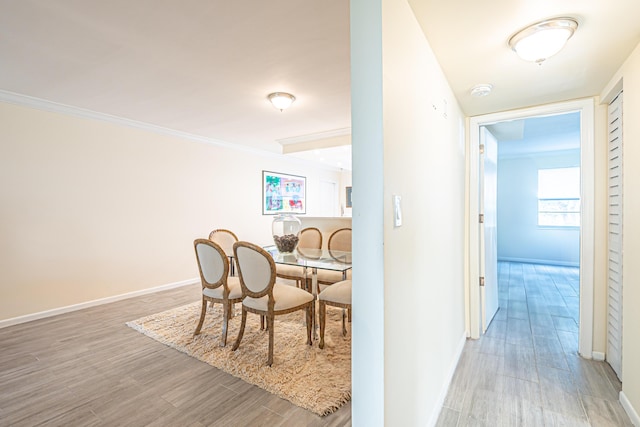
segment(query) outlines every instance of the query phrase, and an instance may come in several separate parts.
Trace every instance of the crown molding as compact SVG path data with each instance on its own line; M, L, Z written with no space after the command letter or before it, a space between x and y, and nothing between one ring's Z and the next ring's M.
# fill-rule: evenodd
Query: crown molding
M131 128L139 129L155 133L212 145L227 149L245 152L272 158L291 160L300 163L303 159L293 158L283 153L278 153L238 144L231 143L224 141L172 129L147 123L85 109L8 91L0 90L0 102L66 115L87 119L97 120ZM340 168L308 161L304 162L311 166L330 171L340 171Z
M283 145L288 145L300 143L305 142L314 141L342 136L349 135L351 134L351 129L352 128L348 127L338 129L310 134L288 138L280 139L275 141Z
M230 143L225 141L176 130L152 124L81 108L30 96L7 91L0 90L0 101L20 106L82 118L102 121L127 127L134 128L156 133L214 145L229 149L281 156L281 154L242 145Z

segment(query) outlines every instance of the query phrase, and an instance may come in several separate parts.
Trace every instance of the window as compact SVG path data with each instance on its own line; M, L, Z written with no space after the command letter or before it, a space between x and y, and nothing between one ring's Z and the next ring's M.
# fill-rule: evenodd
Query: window
M538 226L567 227L580 227L580 167L571 167L569 168L538 169Z

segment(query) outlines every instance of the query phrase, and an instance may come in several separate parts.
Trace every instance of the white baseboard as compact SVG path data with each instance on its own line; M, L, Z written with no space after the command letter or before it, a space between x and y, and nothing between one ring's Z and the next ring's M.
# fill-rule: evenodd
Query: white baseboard
M552 260L534 259L525 258L505 257L498 257L498 261L512 262L523 263L537 264L550 265L562 266L573 267L579 267L579 262L572 262Z
M193 284L201 282L199 278L194 278L150 288L113 296L85 302L44 311L2 320L0 320L0 329L11 326L70 312L118 301L170 289Z
M605 354L606 353L593 351L592 354L592 356L593 360L598 361L605 361Z
M467 337L465 332L460 340L454 356L438 399L436 403L435 408L430 417L427 425L432 427L436 425L449 389L451 383L466 342Z
M634 408L622 390L619 395L619 399L621 404L628 415L630 419L634 426L640 427L640 417L638 413Z

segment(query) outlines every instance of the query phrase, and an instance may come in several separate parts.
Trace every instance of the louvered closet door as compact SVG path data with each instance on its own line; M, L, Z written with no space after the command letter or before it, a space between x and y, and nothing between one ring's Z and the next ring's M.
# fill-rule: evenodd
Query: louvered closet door
M622 204L623 200L622 183L623 162L622 153L622 92L610 103L608 111L609 150L608 159L608 216L609 220L608 233L608 323L607 336L607 348L606 359L618 376L622 378L621 368L622 350L622 240Z

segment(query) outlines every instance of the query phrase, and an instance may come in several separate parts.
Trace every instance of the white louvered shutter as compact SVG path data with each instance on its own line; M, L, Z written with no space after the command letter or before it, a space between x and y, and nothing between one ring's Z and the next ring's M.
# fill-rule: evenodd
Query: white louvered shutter
M622 379L622 263L623 259L622 246L622 214L623 192L622 185L623 163L622 148L623 144L622 125L622 91L610 104L608 110L608 318L606 359L618 376Z

